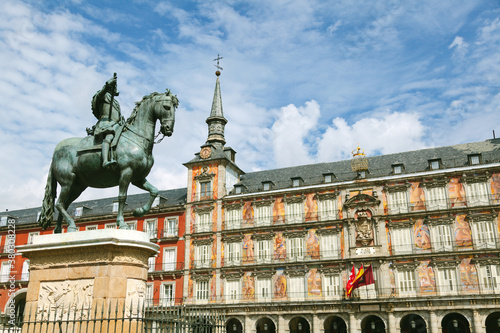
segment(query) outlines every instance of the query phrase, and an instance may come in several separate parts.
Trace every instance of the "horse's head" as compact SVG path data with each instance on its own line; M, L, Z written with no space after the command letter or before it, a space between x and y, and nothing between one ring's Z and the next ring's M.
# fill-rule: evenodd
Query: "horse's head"
M176 96L172 94L168 89L166 93L156 95L154 101L154 110L155 118L160 120L161 127L160 128L160 132L167 136L172 136L175 120L175 110L179 102Z

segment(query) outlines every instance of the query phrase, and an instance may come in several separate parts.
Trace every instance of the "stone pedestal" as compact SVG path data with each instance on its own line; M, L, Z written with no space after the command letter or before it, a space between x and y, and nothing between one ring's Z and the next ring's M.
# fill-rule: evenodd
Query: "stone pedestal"
M26 301L25 320L60 320L67 317L74 321L80 320L91 320L97 317L104 318L120 317L129 318L139 315L138 307L143 307L146 294L146 286L148 266L148 258L158 253L159 246L150 242L147 233L130 230L105 229L99 230L37 236L33 239L33 244L19 247L19 251L30 260L30 274Z

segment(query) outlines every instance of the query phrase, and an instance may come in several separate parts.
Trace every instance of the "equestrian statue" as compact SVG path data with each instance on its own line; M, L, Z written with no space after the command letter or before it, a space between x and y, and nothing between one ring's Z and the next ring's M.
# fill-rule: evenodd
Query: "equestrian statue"
M82 138L69 138L62 141L55 148L47 180L41 213L38 221L44 230L50 226L53 219L55 206L59 212L54 233L62 233L62 219L66 220L69 232L78 230L73 219L67 211L70 204L75 201L87 187L104 188L119 186L117 222L118 229L129 229L124 222L123 211L130 183L150 193L149 200L145 205L134 210L134 216L142 216L149 211L158 193L158 189L146 180L154 162L152 152L155 141L155 132L156 120L160 121L160 132L164 136L172 136L175 119L175 110L179 102L176 96L168 90L164 93L155 92L142 98L136 105L130 117L125 121L120 112L120 105L115 98L118 94L116 73L92 98L92 111L98 120L91 130L87 128L88 137ZM61 189L57 203L55 203L57 185L59 182Z

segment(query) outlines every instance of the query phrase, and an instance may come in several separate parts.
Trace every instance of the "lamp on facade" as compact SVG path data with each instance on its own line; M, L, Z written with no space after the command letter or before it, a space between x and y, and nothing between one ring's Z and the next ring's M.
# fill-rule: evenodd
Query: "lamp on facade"
M410 322L410 326L412 331L414 331L416 328L416 324L415 320L412 319Z
M500 329L500 317L497 321L497 325Z
M459 324L457 320L455 318L452 322L454 328L456 332L459 332Z
M299 322L297 326L298 330L301 331L302 329L302 324Z
M233 323L233 332L236 332L237 331L237 327L236 323Z
M375 330L376 326L375 321L372 321L371 324L371 329L374 330Z
M338 327L337 322L334 322L333 325L333 330L336 331L337 331Z
M268 324L266 323L264 323L263 328L266 333L268 330Z

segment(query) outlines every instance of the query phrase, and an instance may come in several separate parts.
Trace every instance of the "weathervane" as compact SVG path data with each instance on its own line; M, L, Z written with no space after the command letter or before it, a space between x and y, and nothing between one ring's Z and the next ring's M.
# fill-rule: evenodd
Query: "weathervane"
M220 65L220 60L224 58L219 55L221 54L218 54L217 58L213 60L218 62L217 63L215 66L217 68L216 75L219 76L220 74L220 70L224 70L223 69Z

